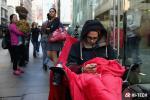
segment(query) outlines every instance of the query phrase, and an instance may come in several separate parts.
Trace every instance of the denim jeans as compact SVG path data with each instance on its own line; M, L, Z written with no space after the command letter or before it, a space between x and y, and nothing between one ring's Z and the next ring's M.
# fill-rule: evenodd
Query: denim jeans
M39 52L39 50L40 42L36 41L32 41L33 45L33 49L34 47L33 51L34 49L33 53Z
M47 56L47 44L48 44L47 40L47 36L42 36L41 39L41 44L43 55L43 65L45 60L46 60Z
M127 40L127 49L126 50L127 58L131 58L131 62L129 63L134 64L141 64L142 62L139 55L139 47L141 38L137 36L133 37L128 37Z

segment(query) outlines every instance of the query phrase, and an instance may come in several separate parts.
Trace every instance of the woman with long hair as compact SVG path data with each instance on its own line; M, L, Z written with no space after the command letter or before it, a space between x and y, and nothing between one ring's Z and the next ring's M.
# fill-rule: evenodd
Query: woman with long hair
M58 64L58 67L53 67L50 69L54 72L53 76L50 81L51 83L50 89L49 100L66 100L66 98L70 98L69 95L68 90L70 93L71 99L76 100L121 100L121 94L122 80L121 78L125 70L124 69L118 62L116 59L116 53L115 51L109 43L107 39L107 32L102 23L97 20L87 20L83 26L80 36L80 40L77 40L75 43L72 38L66 42L65 43L61 53L59 59L60 64ZM73 43L69 43L69 42L73 42ZM59 68L64 67L61 69ZM65 72L62 71L64 70ZM60 76L63 75L65 76ZM60 79L63 78L62 80Z
M13 55L13 70L14 70L13 74L15 75L19 75L24 72L20 66L19 66L22 61L20 60L23 60L21 54L23 45L23 41L22 37L24 33L19 30L16 25L16 24L18 20L17 16L16 14L12 14L11 16L10 14L10 23L8 28L9 28L10 33L11 43Z
M108 44L107 37L107 32L103 25L97 20L90 20L86 21L83 27L81 32L80 41L79 41L71 46L71 49L68 57L68 61L67 62L69 66L75 65L79 66L77 68L76 71L79 71L75 73L81 73L81 66L80 66L77 65L81 65L85 62L91 59L96 57L100 57L108 59L116 59L116 53L115 51L109 43ZM84 68L85 72L87 70L94 71L91 68L87 67ZM94 65L89 65L92 66Z
M60 27L60 21L58 17L56 17L56 9L55 8L51 8L49 11L49 15L48 13L49 17L48 19L49 19L46 30L50 33L48 34L49 36L50 37L54 31ZM48 42L48 47L47 52L48 58L49 56L51 60L52 59L55 65L57 63L58 55L58 54L60 51L62 47L63 43L64 42L59 41L61 42Z

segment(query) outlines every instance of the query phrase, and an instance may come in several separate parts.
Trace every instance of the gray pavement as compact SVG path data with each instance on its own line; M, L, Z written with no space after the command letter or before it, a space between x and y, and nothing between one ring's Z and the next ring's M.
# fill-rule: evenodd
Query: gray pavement
M32 45L31 43L30 52L30 60L26 67L25 68L24 67L25 73L20 76L14 76L12 73L12 63L11 65L9 54L7 50L3 50L0 45L0 100L48 100L49 84L49 71L47 71L47 72L42 69L42 53L39 54L41 55L37 58L33 58L32 55ZM0 43L1 45L1 41L0 39Z
M26 67L25 68L25 73L20 76L14 76L12 73L12 63L11 65L9 54L7 50L3 50L0 45L0 99L1 100L46 100L48 99L49 85L49 71L45 72L42 68L42 54L40 51L40 56L37 58L33 58L32 55L32 43L30 46L30 60ZM141 49L140 52L143 62L141 70L144 73L148 75L142 76L141 77L141 83L150 83L150 48L146 48L148 49ZM0 40L0 44L1 44L1 38Z
M141 79L141 83L147 84L146 83L150 84L150 48L146 48L148 49L141 49L140 52L140 56L142 60L143 63L141 67L141 72L143 72L145 74L147 75L141 76L140 75Z

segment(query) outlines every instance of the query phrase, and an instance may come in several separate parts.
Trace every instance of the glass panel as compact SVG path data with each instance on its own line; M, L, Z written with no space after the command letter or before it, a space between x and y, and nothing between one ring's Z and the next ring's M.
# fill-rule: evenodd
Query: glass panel
M139 76L138 81L134 81L132 82L149 83L150 81L150 72L149 74L150 69L149 64L150 66L150 27L150 0L129 0L129 9L125 12L126 14L126 53L125 65L137 64L139 67L140 68L136 67L135 71L136 71L140 72Z

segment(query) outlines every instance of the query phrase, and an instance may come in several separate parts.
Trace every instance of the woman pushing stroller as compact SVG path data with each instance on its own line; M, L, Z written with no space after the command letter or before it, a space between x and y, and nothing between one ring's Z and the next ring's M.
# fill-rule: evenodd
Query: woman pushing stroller
M95 20L87 20L82 28L80 41L73 43L71 47L67 46L69 45L64 45L64 49L66 48L68 49L70 48L70 51L67 51L63 53L64 50L62 49L62 53L61 53L60 57L59 62L63 62L65 58L67 60L67 64L63 63L63 67L69 80L69 86L72 100L121 100L121 96L122 80L121 78L125 70L124 69L116 60L112 60L116 58L116 54L112 47L109 44L107 40L107 33L104 27L99 21ZM67 56L69 57L64 57Z
M72 45L68 58L67 63L68 67L69 67L75 71L77 73L81 73L81 71L89 71L91 72L95 71L94 68L95 64L90 64L86 67L82 68L82 70L81 70L81 66L78 65L82 65L85 62L91 59L96 57L100 57L108 59L115 59L116 57L116 53L113 49L108 43L107 38L107 32L104 27L99 21L95 20L87 20L82 29L81 34L80 41L77 42ZM76 69L75 67L76 65Z

